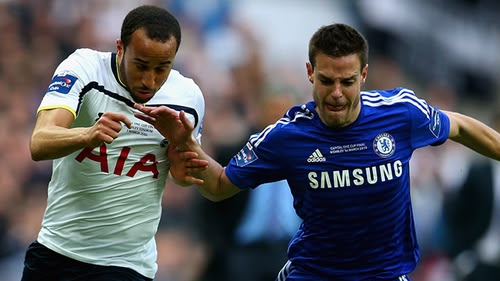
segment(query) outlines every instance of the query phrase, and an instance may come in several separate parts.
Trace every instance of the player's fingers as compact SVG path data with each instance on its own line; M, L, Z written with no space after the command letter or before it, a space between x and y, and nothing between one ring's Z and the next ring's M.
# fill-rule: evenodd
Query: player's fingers
M104 142L106 143L110 143L115 139L117 138L122 127L120 123L112 123L104 121L99 121L94 125L95 137L96 141Z
M186 176L184 180L184 181L192 184L201 185L204 183L204 180L200 179L190 176Z
M100 128L99 124L96 124L90 129L88 134L89 138L89 146L93 147L97 147L101 145L103 143L110 143L115 139L118 134L114 131L109 129L110 128Z
M149 115L158 116L156 115L161 115L165 117L169 117L176 118L179 116L179 111L173 109L167 106L161 105L163 106L156 107L152 109L149 113Z
M189 119L187 117L184 111L180 111L179 113L179 117L184 127L188 129L188 130L192 130L193 129L193 125Z
M175 152L179 153L181 159L184 160L194 159L198 157L198 154L196 152L190 151L181 151L175 150Z
M201 167L196 167L190 168L186 168L186 173L196 173L201 172L209 168L207 167L209 166L205 166Z
M130 119L126 118L126 120L122 121L126 126L126 127L130 129L131 127L132 129L132 123Z
M98 122L100 122L118 132L120 131L122 127L122 123L126 125L129 129L131 127L132 123L124 114L113 112L106 112L99 118Z
M134 106L134 108L144 113L145 114L149 114L152 110L152 108L151 107L147 107L137 103L135 103Z
M204 170L208 168L208 162L207 160L197 159L188 159L186 162L186 167L191 169L195 169Z
M124 114L118 113L110 113L110 117L113 121L117 122L121 122L127 126L129 128L131 128L132 123L129 118L127 118Z
M154 125L156 121L156 118L151 117L145 114L135 113L134 112L134 116L139 119L144 121L152 125Z
M100 139L103 140L101 141L108 144L112 143L117 136L111 136L108 134L103 134Z

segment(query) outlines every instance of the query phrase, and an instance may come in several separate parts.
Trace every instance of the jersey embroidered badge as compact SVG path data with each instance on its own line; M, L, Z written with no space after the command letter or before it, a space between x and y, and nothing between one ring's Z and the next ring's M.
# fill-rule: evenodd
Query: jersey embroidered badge
M68 94L70 90L73 86L77 78L71 75L65 73L54 76L51 82L48 87L47 92L52 92L54 91L63 94Z
M383 133L376 136L373 142L373 148L376 154L381 157L385 158L389 157L394 154L396 146L393 136L387 133Z
M242 167L251 163L258 159L257 155L255 154L253 150L253 146L249 143L247 143L235 156L236 162L238 166Z
M308 163L321 162L325 162L326 160L326 159L322 154L319 149L317 149L308 157L307 161Z

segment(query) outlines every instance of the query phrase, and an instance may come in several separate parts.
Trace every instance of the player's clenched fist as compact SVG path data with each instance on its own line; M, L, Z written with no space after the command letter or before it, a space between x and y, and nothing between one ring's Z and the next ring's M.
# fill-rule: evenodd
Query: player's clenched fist
M89 146L93 147L97 147L103 143L110 143L117 138L122 128L123 124L129 128L131 128L132 123L124 114L118 113L109 112L105 112L96 122L93 126L89 128L87 132L88 142Z

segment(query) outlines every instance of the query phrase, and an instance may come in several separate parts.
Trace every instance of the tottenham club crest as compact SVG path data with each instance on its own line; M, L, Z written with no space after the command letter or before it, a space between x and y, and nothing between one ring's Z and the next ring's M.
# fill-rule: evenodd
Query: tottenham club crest
M391 156L394 154L396 146L394 138L390 134L386 133L383 133L376 136L373 142L373 148L376 154L381 157L386 158Z

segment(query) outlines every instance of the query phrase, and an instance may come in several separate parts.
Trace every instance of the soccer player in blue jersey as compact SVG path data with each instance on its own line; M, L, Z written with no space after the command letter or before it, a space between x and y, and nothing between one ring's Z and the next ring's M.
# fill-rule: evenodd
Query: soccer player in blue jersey
M171 142L173 149L168 149L172 175L179 180L196 183L202 195L213 201L223 200L243 190L256 187L267 182L287 180L294 198L293 206L303 222L289 244L288 253L289 260L276 277L281 281L309 280L340 281L380 280L397 281L409 280L408 276L415 268L420 255L417 241L410 197L409 161L414 150L427 145L437 146L449 139L460 143L490 158L500 160L500 134L479 121L461 114L437 109L416 96L410 89L360 91L368 73L368 43L358 31L345 24L333 24L320 28L312 37L309 44L309 61L306 65L308 78L312 84L313 101L293 107L278 121L257 134L251 136L245 146L223 167L206 154L191 135L192 126L184 113L166 107L154 108L136 105L142 112L139 117L148 122L162 125L157 127ZM194 152L199 156L192 159Z
M163 8L152 6L140 6L129 12L123 21L121 35L116 44L116 52L104 52L88 49L78 49L58 66L38 109L36 122L30 142L31 155L34 160L53 160L53 173L48 188L48 200L40 231L36 240L27 248L22 281L136 281L153 280L157 270L157 251L154 237L160 220L161 200L169 170L166 140L153 126L135 117L134 102L154 107L164 105L186 111L194 125L193 136L198 142L201 137L201 125L204 114L204 99L201 91L193 80L182 75L172 67L181 41L181 31L177 19Z

